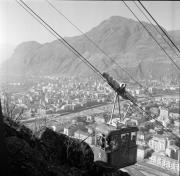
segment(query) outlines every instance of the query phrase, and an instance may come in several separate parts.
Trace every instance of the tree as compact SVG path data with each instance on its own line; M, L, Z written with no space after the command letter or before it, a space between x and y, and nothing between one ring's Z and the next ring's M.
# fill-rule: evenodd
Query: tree
M4 116L8 117L14 121L18 122L18 121L22 119L25 109L23 108L16 107L18 106L13 103L12 102L11 96L8 93L4 92L4 96L3 107L3 112Z
M7 150L5 140L5 129L4 127L3 116L1 102L1 98L0 101L0 140L1 138L0 147L0 156L1 166L1 170L0 174L10 175L9 174L10 171L5 168L9 168L9 165L7 159Z
M72 150L73 142L73 141L69 136L68 138L65 142L66 148L66 158L69 159L70 154Z

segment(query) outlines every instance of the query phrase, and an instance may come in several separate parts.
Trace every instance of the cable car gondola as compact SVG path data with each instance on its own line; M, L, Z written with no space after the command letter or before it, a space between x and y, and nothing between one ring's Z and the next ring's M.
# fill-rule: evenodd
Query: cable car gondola
M138 128L136 127L128 127L123 124L122 124L116 128L116 127L106 124L99 124L96 126L95 133L95 145L91 147L94 153L94 161L104 161L102 162L107 163L111 166L118 169L121 168L131 165L135 164L137 160L136 161L137 155L137 150L136 139Z
M127 166L135 164L137 160L137 149L136 140L138 128L136 127L132 127L124 125L126 124L121 123L121 119L119 119L115 125L113 122L113 115L116 101L118 100L118 104L120 103L119 98L120 95L123 99L129 100L135 102L135 98L130 95L125 89L126 85L124 84L120 85L119 83L106 73L103 73L104 78L105 78L110 86L115 90L116 94L115 101L114 99L114 104L110 120L107 124L101 123L103 124L98 124L95 128L95 145L91 147L94 153L94 161L97 162L101 163L103 167L107 168L107 167L119 169ZM120 107L119 110L120 112Z

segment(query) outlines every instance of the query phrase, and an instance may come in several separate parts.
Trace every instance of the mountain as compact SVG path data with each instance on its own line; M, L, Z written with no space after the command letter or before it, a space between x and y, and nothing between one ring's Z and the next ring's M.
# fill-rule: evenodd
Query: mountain
M177 40L175 39L180 38L180 30L175 30L171 31L168 31L169 34L171 38L172 37L173 40ZM178 40L178 42L179 42L179 41Z
M171 72L176 72L169 60L166 56L143 28L139 22L119 16L112 16L112 17L102 22L85 34L103 49L111 58L110 60L90 42L83 35L72 37L65 37L66 40L80 53L101 71L108 71L117 75L120 74L124 77L127 77L127 74L123 73L121 69L111 60L115 60L121 67L124 67L132 74L136 77L151 77L151 78L164 76ZM6 68L8 63L8 74L27 75L31 74L38 75L83 75L87 76L93 73L83 62L61 43L57 40L50 43L40 44L33 41L23 43L18 45L11 57L4 63L3 67ZM166 45L159 34L156 33L152 25L147 23L143 22L146 27L152 31L156 39L160 42L162 46L166 46L166 50L174 56L174 55ZM175 37L175 41L180 47L180 38ZM178 35L178 32L171 31L169 35ZM141 71L138 71L139 67Z

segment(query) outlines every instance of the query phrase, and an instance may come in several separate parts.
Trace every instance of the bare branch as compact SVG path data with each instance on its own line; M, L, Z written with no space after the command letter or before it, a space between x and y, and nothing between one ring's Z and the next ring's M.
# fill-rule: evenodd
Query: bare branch
M23 108L16 119L14 120L17 121L21 120L22 116L22 114L23 114L25 109Z

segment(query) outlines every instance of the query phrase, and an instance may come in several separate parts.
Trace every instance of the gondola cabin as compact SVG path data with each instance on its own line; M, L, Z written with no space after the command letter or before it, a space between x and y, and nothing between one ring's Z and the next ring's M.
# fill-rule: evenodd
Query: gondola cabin
M117 128L113 126L106 124L99 124L96 126L95 133L95 144L92 148L94 153L94 161L101 161L107 163L111 166L115 168L122 168L136 163L137 154L137 150L136 139L138 128L136 127L128 127L123 124Z

